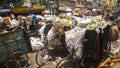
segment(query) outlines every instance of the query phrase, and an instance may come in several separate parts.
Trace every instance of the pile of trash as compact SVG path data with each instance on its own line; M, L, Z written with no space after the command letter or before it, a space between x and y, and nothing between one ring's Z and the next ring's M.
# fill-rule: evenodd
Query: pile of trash
M45 37L44 33L44 29L47 28L47 25L52 25L52 27L48 30L50 30L47 35L46 34L48 40L49 40L53 39L55 35L54 34L55 30L57 29L60 29L60 30L58 30L59 32L59 34L63 34L66 32L61 29L62 28L67 27L67 28L70 27L70 29L66 30L69 32L69 30L74 32L75 33L76 33L76 29L78 29L77 32L81 31L78 28L78 27L87 29L91 30L95 30L95 29L104 27L106 24L106 22L102 20L96 19L94 17L90 16L89 17L84 15L84 14L81 13L85 11L84 10L80 10L76 9L75 12L75 13L79 13L77 15L73 13L72 15L71 11L73 10L66 11L65 13L61 13L61 14L57 16L55 15L49 15L45 14L44 16L40 15L34 15L34 17L32 17L33 15L24 16L20 15L18 15L17 19L13 17L14 18L6 17L0 17L0 26L2 22L3 23L7 26L6 27L10 28L14 28L18 26L19 26L24 29L26 29L26 31L30 31L31 27L32 26L37 27L34 25L41 26L38 28L34 28L37 30L38 34L41 37L30 37L30 40L32 45L33 51L35 51L41 48L42 47L44 47L44 35ZM69 36L73 37L69 34L74 34L71 32L69 33L68 32L66 36L68 38L67 36ZM35 23L34 21L35 19ZM61 27L59 28L59 26ZM53 33L51 33L52 31ZM71 39L73 39L72 37Z

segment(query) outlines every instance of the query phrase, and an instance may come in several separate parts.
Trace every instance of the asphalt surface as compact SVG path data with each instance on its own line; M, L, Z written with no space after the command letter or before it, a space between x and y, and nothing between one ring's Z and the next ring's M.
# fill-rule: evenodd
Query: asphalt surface
M29 58L30 62L28 63L32 64L27 68L56 68L56 64L59 62L56 61L49 61L46 65L42 66L39 67L36 63L35 60L36 51L35 53L28 53ZM99 62L91 60L90 58L87 58L84 63L85 65L85 66L81 68L98 68L98 66ZM120 68L120 62L116 63L111 67L109 68Z
M55 60L56 61L49 61L46 65L42 66L39 67L36 63L35 60L36 51L35 53L28 53L29 58L30 62L28 63L32 64L28 67L31 68L55 68L57 63L59 63ZM89 59L86 59L84 63L85 63L85 67L83 68L97 68L98 63L88 58Z

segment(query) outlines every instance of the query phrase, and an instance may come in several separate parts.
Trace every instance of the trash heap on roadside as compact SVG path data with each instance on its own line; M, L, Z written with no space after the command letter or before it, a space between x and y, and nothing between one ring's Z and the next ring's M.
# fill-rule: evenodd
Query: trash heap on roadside
M25 29L26 32L32 32L30 33L37 32L37 35L39 35L39 39L37 36L37 38L33 36L34 37L30 37L30 40L32 45L33 51L37 51L39 48L44 46L44 45L43 41L44 43L45 36L49 38L47 39L50 40L54 38L54 36L55 36L53 31L56 29L59 29L58 26L60 26L60 28L66 27L66 30L65 31L61 31L61 29L60 31L66 34L65 37L66 38L65 41L67 45L68 46L73 45L78 46L76 45L80 45L82 44L78 42L83 39L85 34L85 31L88 30L94 30L99 33L100 32L99 28L104 29L105 26L109 24L109 23L105 21L102 19L95 18L95 16L91 16L91 11L87 11L82 9L75 8L77 9L71 10L73 9L66 9L65 13L61 13L57 16L55 15L45 14L44 16L40 15L35 15L35 19L32 18L32 15L24 16L20 15L19 14L17 18L11 17L13 18L7 17L9 16L5 17L0 17L0 28L14 28L19 26L24 29ZM49 29L46 35L44 34L45 30L45 29ZM53 24L55 26L57 26L57 28L53 27L52 28ZM79 56L80 56L80 52L79 54L76 52L78 55ZM49 24L50 28L48 28L48 26ZM2 32L4 29L1 30L1 31ZM79 49L77 50L81 50L83 49ZM77 46L76 49L78 48ZM51 24L52 26L50 26ZM83 31L83 35L82 33Z

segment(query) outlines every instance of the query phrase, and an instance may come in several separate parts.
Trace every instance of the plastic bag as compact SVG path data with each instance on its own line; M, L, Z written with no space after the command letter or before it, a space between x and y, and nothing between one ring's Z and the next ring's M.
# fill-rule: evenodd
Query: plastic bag
M19 24L18 21L16 19L12 19L11 22L11 27L19 26L17 25Z
M53 34L54 27L52 27L48 33L47 36L48 41L52 40L54 38L55 34L54 32Z
M38 31L41 36L41 42L44 42L44 30L46 26L46 24L44 24Z
M34 51L38 51L39 50L43 47L44 47L44 45L40 40L40 38L36 37L30 37L30 41L32 46L32 50Z
M57 46L61 45L60 39L56 38L55 37L55 33L53 33L54 31L54 27L52 27L48 33L47 35L47 39L49 42L49 44L53 46Z

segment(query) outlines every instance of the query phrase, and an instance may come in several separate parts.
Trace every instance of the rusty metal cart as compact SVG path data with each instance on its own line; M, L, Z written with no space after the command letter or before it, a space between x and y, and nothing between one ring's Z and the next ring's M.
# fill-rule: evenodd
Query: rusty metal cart
M8 30L4 32L0 32L0 62L1 64L5 64L6 68L24 68L28 63L28 56L26 54L31 51L31 47L29 39L27 35L24 31L23 29L19 28L13 31L9 30L11 31Z

